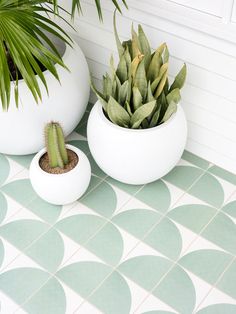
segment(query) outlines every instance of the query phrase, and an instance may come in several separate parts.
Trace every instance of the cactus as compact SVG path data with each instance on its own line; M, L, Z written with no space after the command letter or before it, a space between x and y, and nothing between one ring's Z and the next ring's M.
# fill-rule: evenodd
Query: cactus
M98 91L92 82L92 88L101 102L106 115L113 123L126 128L148 128L157 126L167 121L177 110L177 105L181 99L180 90L184 85L186 78L186 65L184 64L182 68L173 81L169 88L168 72L169 52L166 43L161 44L152 54L150 44L140 24L138 27L138 32L135 31L133 25L131 30L132 38L122 43L119 38L116 26L116 16L114 13L114 31L119 57L117 68L115 68L113 57L111 57L110 65L111 69L111 74L106 73L103 77L103 92Z
M55 122L51 122L46 125L45 130L45 139L47 151L49 159L49 164L51 168L59 167L63 168L69 163L67 151L65 145L64 135L61 127L59 123Z

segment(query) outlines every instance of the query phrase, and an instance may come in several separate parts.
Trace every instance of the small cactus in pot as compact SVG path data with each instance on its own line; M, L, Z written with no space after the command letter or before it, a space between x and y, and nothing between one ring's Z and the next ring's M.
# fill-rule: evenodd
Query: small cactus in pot
M61 125L57 122L49 122L45 127L45 140L46 152L40 160L40 165L43 170L50 173L55 174L59 174L67 172L71 170L75 167L79 160L77 155L71 150L66 147L64 135Z
M45 130L45 139L49 162L50 167L53 168L59 167L63 169L69 162L69 160L67 150L65 145L65 141L63 131L59 123L55 122L51 122L46 125Z
M45 137L46 147L39 151L34 157L30 166L30 178L32 186L37 194L43 199L48 202L57 205L63 205L71 203L79 199L85 192L88 188L91 176L91 169L89 161L86 155L77 147L65 143L63 131L59 123L55 122L50 122L45 127Z
M103 88L102 92L98 91L92 82L92 87L98 98L102 103L105 114L110 121L122 127L136 129L142 129L155 127L167 121L177 110L177 105L181 99L180 90L184 85L186 78L186 67L185 63L170 86L168 78L169 58L169 52L166 43L162 44L152 53L150 45L141 25L138 26L138 33L132 28L132 38L121 43L116 28L116 17L114 13L114 29L119 58L118 66L116 68L112 56L110 62L111 74L106 73L103 77Z

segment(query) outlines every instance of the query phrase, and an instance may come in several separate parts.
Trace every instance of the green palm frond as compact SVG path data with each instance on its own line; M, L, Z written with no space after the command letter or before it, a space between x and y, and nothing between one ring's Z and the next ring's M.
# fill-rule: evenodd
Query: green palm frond
M39 64L41 64L45 69L50 71L58 81L59 79L55 64L67 68L53 43L44 32L52 33L70 46L72 42L70 38L62 28L51 19L54 15L62 18L59 12L60 7L57 0L0 0L0 99L3 109L7 110L9 106L11 94L11 81L14 81L15 87L15 97L16 105L18 105L18 83L20 75L24 79L29 89L37 102L42 99L39 83L40 79L48 92L47 83L43 72ZM76 11L81 12L81 6L80 0L73 0L70 14L73 16ZM100 0L94 0L97 8L99 18L102 19L102 12ZM13 79L9 66L10 59L14 67L15 76ZM120 11L120 7L116 0L111 0L116 8ZM46 48L44 44L46 42L49 48ZM121 0L126 5L125 0Z

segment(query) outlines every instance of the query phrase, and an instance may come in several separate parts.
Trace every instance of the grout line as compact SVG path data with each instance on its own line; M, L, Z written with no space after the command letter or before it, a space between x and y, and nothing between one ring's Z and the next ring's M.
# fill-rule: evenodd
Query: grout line
M75 314L77 311L84 303L89 302L89 297L94 294L97 289L107 280L114 270L115 271L119 272L123 277L123 274L118 271L117 268L119 264L119 261L117 265L113 267L105 263L106 264L110 267L112 267L112 272L107 275L104 279L91 293L79 306L74 312ZM108 218L104 218L106 221L102 227L94 234L82 245L80 247L75 253L62 264L63 265L68 261L76 254L78 253L80 249L84 247L84 245L91 241L97 234L97 233L105 227L109 222L113 224L113 223L110 219L114 216L114 212L112 216ZM185 194L190 190L192 186L198 182L203 175L207 172L211 165L210 164L206 170L196 179L188 189L184 191L184 192L172 205L173 208ZM154 227L149 230L145 235L142 240L140 240L136 246L131 250L127 253L125 257L129 256L130 253L136 248L138 244L140 244L145 237L151 232L153 228L161 222L164 217L166 217L165 215L161 214L161 218L154 226ZM144 187L146 185L144 185L135 193L120 207L116 213L116 214L128 203L133 199L134 199L136 194L140 192ZM177 265L182 266L178 264L178 258L173 264L171 268L163 276L157 284L153 289L155 289L171 270ZM106 181L106 180L108 176L107 176L97 184L88 194L98 187L101 183L105 181L109 184L111 184L112 183ZM201 231L195 239L190 244L185 250L185 253L191 245L199 238L199 236L205 228L209 223L201 230ZM136 308L134 314L146 300L150 295L151 293L149 290L147 295L138 307ZM29 301L38 290L28 298L23 304L24 304ZM67 213L78 204L76 204L65 213ZM231 198L231 194L226 201ZM56 272L52 275L53 277L56 273ZM216 212L218 213L220 209ZM44 285L39 289L40 290ZM234 190L233 195L235 192Z
M57 220L51 224L43 219L42 221L40 217L38 217L40 222L42 222L50 227L44 232L38 236L38 237L22 250L20 252L17 256L1 269L1 273L2 272L18 258L22 255L34 244L41 238L46 234L53 229L59 231L53 226L55 226L58 220ZM87 193L80 199L82 199L96 189L104 180L101 180L101 181ZM12 217L13 217L19 213L24 209L28 210L26 211L31 211L23 206L18 212L11 216ZM74 208L79 203L75 203L74 206L70 207L64 214L63 216ZM28 206L39 196L37 196L33 198L25 205ZM13 245L5 239L3 239L7 242L11 245ZM39 266L41 267L40 264Z
M235 261L236 261L236 257L234 257L231 261L226 267L222 273L216 281L212 286L211 288L202 300L198 305L194 311L193 314L197 312L195 311L198 311L200 307L204 302L213 290L215 287L217 290L217 285L223 277L224 275ZM221 291L220 288L219 290ZM223 292L225 293L224 290ZM227 292L226 294L228 295Z
M197 235L193 241L186 247L184 251L181 255L184 256L184 255L193 244L194 243L197 241L202 233L212 221L218 214L223 207L226 202L230 199L235 192L235 190L225 201L223 205L219 208L217 209L216 207L216 213L210 220L201 230ZM174 262L173 267L171 267L168 271L158 283L149 293L147 296L140 305L136 308L134 314L148 298L157 287L160 283L173 268L177 265L183 268L178 262L179 260L179 256L176 261L172 261ZM209 166L205 172L198 178L194 184L205 174L210 166ZM233 254L226 252L229 253L234 258ZM191 189L192 185L191 187L187 190ZM168 258L171 262L172 260ZM144 239L147 235L145 235Z
M103 228L104 228L107 223L112 223L111 218L116 214L128 203L133 199L134 199L136 194L140 192L144 187L145 186L144 184L137 192L130 196L130 198L118 209L119 210L114 212L112 216L108 218L103 217L106 221L104 225L100 228L98 232ZM112 271L92 292L81 304L75 311L74 314L87 300L89 303L88 298L95 293L95 292L105 281L111 275L113 271L117 271L118 272L123 276L123 274L118 271L117 268L119 264L119 261L116 266L112 267ZM179 201L189 190L192 186L198 182L203 175L207 172L210 167L210 164L209 166L192 184L187 190L183 191L183 194L172 204L171 208L176 205ZM45 283L35 292L23 303L21 305L16 311L18 311L22 305L29 301L56 273L56 271L54 274L48 273L51 274L51 275L46 283ZM89 194L97 188L101 183L105 181L109 184L111 184L112 183L106 181L106 180L108 176L107 176L101 180L97 185L81 198L81 199ZM159 282L153 289L157 288L156 287L164 278L170 271L174 266L178 264L178 259L174 263L169 271L161 278ZM159 222L152 228L147 232L143 238L144 239L152 230L166 215L164 215L159 212L158 213L162 216ZM150 295L150 292L148 295L143 301L136 309L135 312L143 304ZM94 238L97 233L97 232L89 238L85 243L85 244L89 242L93 238ZM77 202L76 204L66 211L65 214L72 210L72 208L73 208L79 204ZM51 225L48 223L46 223L52 227L47 230L47 232L53 228L57 222L57 220L55 223ZM44 234L40 236L37 240L32 242L27 248L29 247L35 242L42 236L45 234L44 232ZM185 249L185 252L191 246L194 241ZM203 228L196 238L197 239L204 229L205 228ZM130 253L134 248L126 254L126 258ZM34 198L27 204L29 205L35 198ZM140 240L138 244L142 242L142 240ZM66 260L67 262L71 257ZM220 209L216 212L218 213ZM236 192L234 191L233 195ZM63 266L66 263L64 262ZM25 170L21 170L20 172ZM227 199L231 198L231 196ZM75 251L78 252L79 250ZM23 253L24 251L20 252ZM111 267L110 265L107 266ZM81 245L80 250L82 246Z
M127 253L123 259L129 256L129 255L142 241L166 216L160 213L161 214L161 218L158 221L145 235L142 239L138 241L134 248L133 248ZM89 297L91 297L96 291L108 278L111 274L111 273L106 277L104 279L92 292L80 305L74 312L73 314L77 314L76 313L81 306L86 302L89 302ZM175 202L172 206L173 207L187 192L206 172L210 166L209 164L209 166L192 184ZM113 267L113 271L117 271L122 277L125 275L121 274L117 268L118 268L120 261ZM145 185L144 185L133 195L132 196L130 200L132 200L135 196L138 193L143 189ZM146 297L143 301L137 308L138 309L145 301L150 294L148 290L147 292L148 292ZM168 274L172 267L171 267L165 275ZM173 262L175 263L171 266L175 266L176 262ZM111 223L113 223L112 220ZM170 260L171 259L167 258L168 259Z
M67 262L76 254L78 253L81 248L87 249L85 245L91 241L97 234L99 232L109 223L109 219L104 218L105 222L97 231L96 233L92 235L88 240L81 245L77 243L76 244L80 245L79 249L75 252L58 267L64 266L66 262ZM35 295L39 290L43 288L46 283L53 277L55 276L56 278L56 274L59 268L53 273L52 273L46 270L51 276L50 277L42 286L33 293L21 304L20 305L14 313L17 311ZM24 251L29 248L32 244L38 241L42 236L48 232L53 229L59 232L59 233L62 231L58 231L55 227L55 226L57 222L55 222L49 229L38 238L34 241L12 261L7 265L9 265L21 255L24 254ZM107 176L101 180L97 185L81 198L82 199L96 189L101 183L105 181L108 176ZM79 204L75 204L73 207L68 210L65 214L72 210L75 207ZM131 195L130 199L125 202L121 207L125 206L128 201L133 197ZM114 271L114 268L106 263L104 263L113 269L109 275ZM66 285L64 282L62 283ZM83 304L84 302L80 303ZM138 192L139 191L135 192L138 193ZM36 264L38 264L37 261ZM40 264L39 267L41 267ZM5 266L4 269L6 268Z

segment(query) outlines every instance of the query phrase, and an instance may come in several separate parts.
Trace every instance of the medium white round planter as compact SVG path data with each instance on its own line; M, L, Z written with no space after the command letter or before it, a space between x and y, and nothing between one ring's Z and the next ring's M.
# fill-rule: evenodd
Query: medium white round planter
M182 107L178 104L178 110L168 121L161 125L153 128L136 130L123 128L116 125L109 121L104 114L101 103L98 101L94 106L90 114L88 121L87 134L89 147L92 154L99 167L106 173L113 178L119 181L129 184L145 184L157 180L166 174L177 164L180 159L185 147L187 135L187 125L185 115Z
M14 97L14 86L11 82L11 100L8 112L3 111L0 102L0 153L21 155L35 153L44 147L44 141L43 130L46 124L52 120L60 123L63 127L65 135L68 135L78 124L84 113L89 99L90 87L90 83L89 72L86 60L79 46L75 42L72 48L57 40L55 43L60 51L64 62L70 70L70 72L58 65L56 66L60 79L60 84L49 71L45 71L44 74L47 81L49 92L49 96L39 80L42 94L42 102L36 103L32 95L28 89L24 80L19 80L19 90L20 100L18 110L16 107Z
M35 191L41 198L50 203L56 205L63 205L71 203L77 200L84 194L88 187L90 182L91 174L91 169L90 164L86 155L79 149L71 145L66 145L67 148L75 152L79 159L78 163L71 171L61 174L51 174L46 172L40 167L39 162L40 158L45 154L46 150L45 148L40 151L33 159L30 166L30 177L31 183Z

